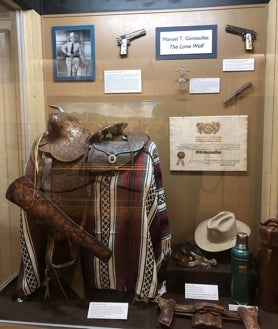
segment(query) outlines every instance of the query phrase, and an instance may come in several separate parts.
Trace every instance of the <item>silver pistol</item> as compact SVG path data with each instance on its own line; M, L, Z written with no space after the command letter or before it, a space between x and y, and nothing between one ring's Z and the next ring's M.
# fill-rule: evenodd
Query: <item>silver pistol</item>
M127 56L128 51L127 51L131 41L134 39L138 38L145 35L146 34L146 30L145 29L141 29L128 34L123 35L119 37L117 37L117 42L119 47L120 45L120 56L123 57Z

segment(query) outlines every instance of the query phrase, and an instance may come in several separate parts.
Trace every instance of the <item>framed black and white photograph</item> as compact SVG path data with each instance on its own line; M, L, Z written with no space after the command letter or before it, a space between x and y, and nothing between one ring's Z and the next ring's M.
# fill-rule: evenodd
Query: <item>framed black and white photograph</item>
M95 50L94 29L94 25L84 25L82 26L52 26L52 33L53 55L53 64L54 80L70 80L74 81L83 80L95 80Z

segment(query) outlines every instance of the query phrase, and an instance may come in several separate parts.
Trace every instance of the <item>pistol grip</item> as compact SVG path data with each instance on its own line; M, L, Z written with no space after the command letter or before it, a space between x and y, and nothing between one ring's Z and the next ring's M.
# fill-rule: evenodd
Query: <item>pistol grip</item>
M127 39L125 38L121 40L120 52L120 56L126 56L127 54L127 45L128 47Z
M253 49L253 42L251 33L246 33L245 38L245 50L248 51L252 51Z

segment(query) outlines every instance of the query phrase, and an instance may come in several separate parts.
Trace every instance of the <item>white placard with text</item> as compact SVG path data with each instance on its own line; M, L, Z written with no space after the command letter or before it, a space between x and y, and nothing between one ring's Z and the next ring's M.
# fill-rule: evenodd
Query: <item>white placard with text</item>
M220 78L191 78L190 81L189 90L190 94L207 93L219 93L220 91Z
M210 300L219 300L218 285L201 284L185 283L185 298L188 299Z
M224 59L223 62L223 71L254 71L255 65L255 60L252 58L249 58L245 59Z
M108 71L104 71L104 89L105 93L141 93L142 91L142 85L141 70L112 70Z
M128 303L123 303L103 302L90 302L89 307L87 318L102 319L120 319L125 320L127 319L128 311Z

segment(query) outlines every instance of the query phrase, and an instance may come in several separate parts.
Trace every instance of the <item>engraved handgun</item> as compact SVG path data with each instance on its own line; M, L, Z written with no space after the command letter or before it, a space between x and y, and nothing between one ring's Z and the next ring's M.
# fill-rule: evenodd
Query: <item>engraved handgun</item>
M248 51L252 51L253 49L253 41L256 39L257 33L256 31L249 29L242 28L235 26L230 25L226 25L225 30L226 32L238 35L240 35L245 43L245 50Z
M131 40L138 38L145 35L146 33L145 29L141 29L128 34L123 35L117 38L118 47L119 45L120 47L120 56L125 57L123 56L127 56L127 49L128 45L130 45Z

